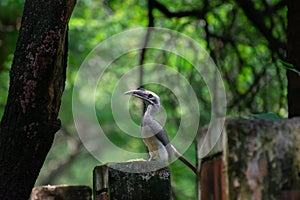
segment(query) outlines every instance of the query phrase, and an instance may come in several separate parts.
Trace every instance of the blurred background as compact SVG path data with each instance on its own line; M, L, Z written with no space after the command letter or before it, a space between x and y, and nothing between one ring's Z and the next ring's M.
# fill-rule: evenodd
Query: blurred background
M76 74L81 64L92 49L98 44L113 35L121 32L130 28L150 26L168 28L185 34L195 40L208 52L218 68L225 84L227 99L227 115L246 118L257 117L271 113L283 117L287 117L286 87L287 83L285 71L282 62L285 56L286 32L286 16L287 8L284 0L217 0L213 1L205 0L182 0L178 1L164 0L128 0L124 1L108 0L78 0L69 24L69 60L66 86L62 101L60 116L62 123L62 128L56 135L53 145L35 185L51 184L92 185L92 171L95 165L101 164L88 152L82 144L75 129L72 114L72 91ZM24 1L20 0L0 0L0 116L2 116L6 101L9 83L9 74L21 20ZM148 50L142 57L142 63L160 63L172 67L183 75L190 83L197 95L201 117L199 127L206 125L210 119L211 98L203 80L190 63L182 58L153 50ZM138 152L146 151L144 144L140 139L129 137L116 127L111 110L108 106L97 104L96 109L98 120L107 132L111 133L107 137L115 144L121 148L133 149ZM171 165L174 199L196 199L196 183L194 174L178 161ZM167 115L166 129L172 139L177 130L180 119L180 112L176 108L178 104L176 98L170 98L174 94L166 88L153 85L147 87L161 95L161 100ZM107 74L107 80L106 89L111 91L121 75L141 63L141 59L130 59L121 61L127 65L112 68ZM142 112L142 106L131 102L134 111L131 115L138 125ZM196 145L191 145L184 155L196 164ZM138 80L143 80L144 72L136 75ZM99 97L106 98L99 93Z

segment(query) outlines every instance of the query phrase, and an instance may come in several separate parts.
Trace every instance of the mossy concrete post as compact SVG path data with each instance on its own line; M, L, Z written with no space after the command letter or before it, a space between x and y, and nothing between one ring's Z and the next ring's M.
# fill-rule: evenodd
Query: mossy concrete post
M201 165L199 188L201 191L201 200L212 199L216 200L223 199L231 200L240 199L253 199L257 200L261 199L265 200L274 199L300 199L300 119L288 119L272 121L268 120L255 119L251 120L247 119L234 119L230 118L225 120L223 131L216 144L212 138L217 138L214 132L207 133L207 128L202 129L197 137L198 145L198 152L199 165ZM206 153L208 149L213 148L205 157L202 152L206 149Z
M30 200L92 200L92 191L90 187L86 186L74 186L62 185L58 185L50 186L52 185L49 185L45 186L40 186L33 188L31 195Z
M170 172L168 168L164 166L161 162L153 161L132 161L134 162L112 163L108 163L104 165L94 167L93 178L94 200L118 200L122 199L131 200L154 200L158 199L171 200L171 189Z

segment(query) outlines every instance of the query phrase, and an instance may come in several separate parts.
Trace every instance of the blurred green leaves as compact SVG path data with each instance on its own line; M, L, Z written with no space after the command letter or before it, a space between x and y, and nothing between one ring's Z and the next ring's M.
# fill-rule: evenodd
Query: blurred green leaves
M233 0L200 1L186 0L181 1L159 0L168 10L173 12L190 10L194 9L201 10L201 17L168 18L158 9L153 10L155 26L176 30L191 37L206 49L218 67L225 83L228 103L228 114L234 116L251 116L259 118L276 120L287 115L286 97L286 81L285 74L279 67L299 73L290 63L284 62L276 49L271 49L270 41L261 32L247 17L241 7ZM107 0L79 0L70 21L69 28L69 54L66 89L63 96L60 116L65 130L58 134L52 149L42 170L41 177L36 184L92 184L91 176L93 167L98 163L86 150L84 146L74 147L73 142L79 139L74 126L72 112L72 94L75 78L79 68L92 49L101 42L113 35L134 27L146 26L148 24L147 1L129 0L125 1ZM109 93L114 89L114 85L124 73L138 65L139 52L132 52L114 61L110 69L105 73L106 88L97 90L95 97L99 101L96 105L97 119L109 134L106 136L116 145L131 151L140 151L145 152L145 147L141 140L125 135L117 126L114 121L109 103ZM17 29L20 24L20 17L22 13L23 0L0 0L0 115L2 115L5 105L9 81L9 69L11 65L17 37ZM169 66L182 74L190 83L197 95L201 116L199 124L203 125L209 122L211 115L211 96L204 80L187 60L176 55L151 49L146 51L144 63L159 63ZM270 1L252 0L254 7L265 16L261 19L276 40L285 43L286 11L285 7L270 11L279 1ZM145 86L159 94L167 116L166 129L172 139L175 135L180 121L181 112L178 106L178 100L174 98L172 92L166 88L155 85L147 85ZM173 185L177 199L195 199L195 179L192 173L178 162L171 164ZM47 177L54 167L60 167L62 161L72 159L66 167L54 174L49 183ZM131 115L137 124L140 120L141 105L131 102L130 106L137 110ZM90 102L90 91L84 89L74 97ZM195 149L192 145L184 155L195 163ZM199 55L192 45L187 51L197 59ZM84 85L88 80L87 76L82 82ZM145 73L156 73L145 69ZM77 156L69 157L75 152ZM102 53L102 57L109 56ZM139 80L138 73L135 80Z

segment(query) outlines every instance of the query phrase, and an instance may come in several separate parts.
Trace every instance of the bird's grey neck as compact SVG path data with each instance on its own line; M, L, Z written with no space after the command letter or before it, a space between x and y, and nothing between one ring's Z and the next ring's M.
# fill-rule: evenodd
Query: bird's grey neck
M158 111L158 110L157 106L155 106L151 104L149 104L146 109L145 114L144 112L144 117L148 117L153 118L153 117Z
M153 105L148 105L145 112L144 113L142 120L141 126L143 127L144 126L148 125L152 123L154 119L154 114L156 113L153 113L153 107L154 109Z

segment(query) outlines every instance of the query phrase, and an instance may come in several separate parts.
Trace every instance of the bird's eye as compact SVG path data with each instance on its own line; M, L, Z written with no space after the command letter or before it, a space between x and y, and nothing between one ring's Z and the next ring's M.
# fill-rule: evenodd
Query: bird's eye
M154 96L152 94L148 94L148 98L152 98Z

